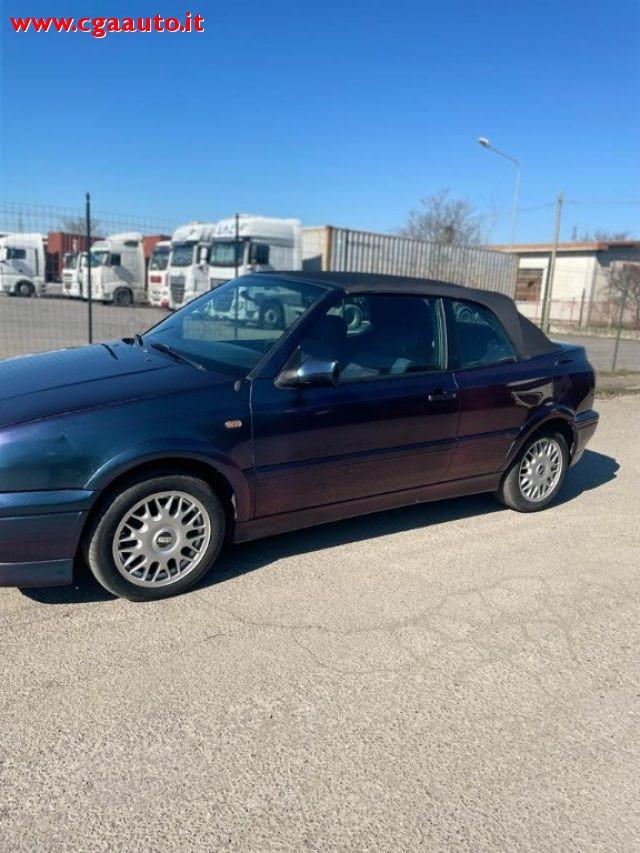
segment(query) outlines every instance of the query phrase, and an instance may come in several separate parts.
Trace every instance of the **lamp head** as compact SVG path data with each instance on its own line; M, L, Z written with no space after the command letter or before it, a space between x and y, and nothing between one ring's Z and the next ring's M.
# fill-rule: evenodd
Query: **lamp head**
M484 137L479 137L477 141L481 146L486 148L490 147L490 141L488 138Z

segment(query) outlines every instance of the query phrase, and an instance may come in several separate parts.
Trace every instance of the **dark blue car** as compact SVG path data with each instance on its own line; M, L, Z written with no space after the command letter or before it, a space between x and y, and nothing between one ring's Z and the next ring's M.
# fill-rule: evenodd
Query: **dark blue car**
M136 600L159 598L192 586L214 563L225 540L244 541L295 528L420 501L488 491L521 512L543 509L556 497L570 464L577 462L596 427L593 371L581 347L556 345L520 314L506 296L431 281L350 274L273 273L243 277L203 296L140 337L0 362L0 585L37 586L71 583L75 564L83 559L107 591Z

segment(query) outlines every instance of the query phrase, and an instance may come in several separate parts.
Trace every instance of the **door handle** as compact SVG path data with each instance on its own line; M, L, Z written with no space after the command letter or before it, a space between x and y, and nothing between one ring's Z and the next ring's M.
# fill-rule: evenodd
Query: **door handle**
M427 398L429 402L437 402L448 401L453 400L457 398L457 391L451 391L439 388L428 394Z

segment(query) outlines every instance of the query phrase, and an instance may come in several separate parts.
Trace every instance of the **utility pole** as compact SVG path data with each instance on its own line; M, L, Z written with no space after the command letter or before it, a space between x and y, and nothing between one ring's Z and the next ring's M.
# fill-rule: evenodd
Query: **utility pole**
M550 258L542 310L541 323L541 328L546 334L549 330L550 324L550 315L554 278L556 259L558 247L560 232L564 199L563 192L559 192L557 199L555 223L552 250Z
M239 277L238 276L239 268L238 256L239 236L239 215L240 214L236 213L235 218L235 245L234 249L235 265L235 278Z
M93 327L92 304L91 242L91 220L90 195L87 191L86 196L86 240L87 262L87 308L88 312L87 316L88 324L88 340L89 344L93 343Z
M238 256L239 242L239 214L236 212L235 219L235 241L234 248L235 270L235 279L238 279L239 267L239 260ZM238 340L239 310L239 301L240 295L238 290L236 287L235 296L235 311L234 334L234 339Z
M625 271L625 282L623 291L620 302L619 311L614 349L612 361L612 372L616 372L617 361L625 306L630 288L631 278L630 272L627 268Z

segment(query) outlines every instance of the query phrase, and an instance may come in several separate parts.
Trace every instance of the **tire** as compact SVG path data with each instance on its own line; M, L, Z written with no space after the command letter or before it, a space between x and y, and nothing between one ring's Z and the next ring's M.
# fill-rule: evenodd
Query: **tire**
M100 504L85 538L85 552L89 568L100 585L113 594L134 601L146 601L164 598L182 592L196 583L212 566L218 556L225 537L225 513L219 498L206 482L194 475L157 472L132 479L117 491L107 494Z
M274 300L270 300L261 305L259 316L259 325L261 329L284 329L285 322L284 311L282 304Z
M557 496L563 484L570 462L569 448L563 435L555 432L537 434L528 440L509 467L495 495L499 501L508 507L520 512L533 512L542 510L551 504Z
M133 301L132 291L127 288L118 288L113 295L113 305L120 307L128 307L132 305Z
M27 298L33 297L35 290L31 282L25 281L21 281L16 284L15 291L16 295Z

